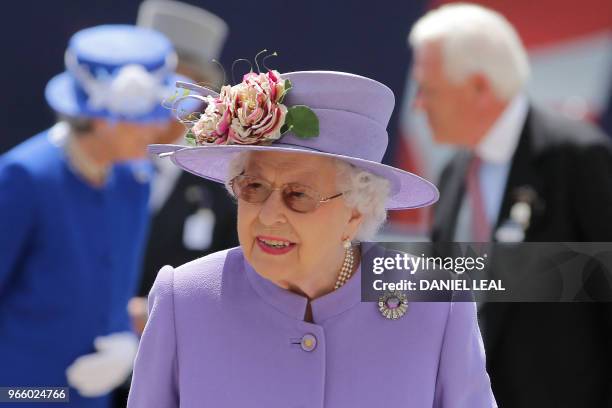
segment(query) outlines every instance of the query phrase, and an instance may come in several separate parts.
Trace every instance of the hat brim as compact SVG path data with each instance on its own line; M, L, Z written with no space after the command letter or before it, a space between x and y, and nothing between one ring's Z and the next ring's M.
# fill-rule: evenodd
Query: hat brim
M96 118L108 118L109 116L105 111L99 112L90 112L78 99L75 90L74 77L65 71L53 77L47 84L45 90L45 97L47 102L52 109L58 113L71 117ZM141 117L135 118L133 122L163 122L168 121L174 117L172 110L163 106L161 103L151 112ZM177 81L181 81L188 82L190 79L178 74L169 75L168 83L173 84Z
M266 151L307 154L328 157L342 160L388 180L390 184L390 193L385 207L389 210L413 209L427 206L436 202L440 196L438 190L432 183L417 175L397 168L376 162L352 157L318 151L299 146L276 143L270 146L250 145L218 145L191 147L180 145L149 145L149 153L168 157L179 167L195 175L220 183L225 183L228 173L228 165L237 154L248 151Z

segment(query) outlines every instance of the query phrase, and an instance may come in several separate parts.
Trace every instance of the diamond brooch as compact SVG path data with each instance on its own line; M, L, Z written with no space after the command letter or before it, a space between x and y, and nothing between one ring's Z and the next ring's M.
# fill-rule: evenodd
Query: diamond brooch
M401 317L406 313L408 306L407 296L399 291L395 291L386 293L379 298L378 304L378 308L380 312L385 318L393 320L399 319Z

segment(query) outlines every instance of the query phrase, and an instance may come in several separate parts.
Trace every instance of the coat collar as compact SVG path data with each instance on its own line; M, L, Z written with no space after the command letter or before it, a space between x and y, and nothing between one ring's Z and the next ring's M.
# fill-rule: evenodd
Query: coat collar
M305 316L308 299L305 297L282 288L258 274L243 256L244 268L248 279L255 292L261 297L263 301L283 314L293 319L303 321ZM332 317L344 312L358 304L361 299L361 263L354 274L342 287L312 301L311 304L314 323L319 324Z

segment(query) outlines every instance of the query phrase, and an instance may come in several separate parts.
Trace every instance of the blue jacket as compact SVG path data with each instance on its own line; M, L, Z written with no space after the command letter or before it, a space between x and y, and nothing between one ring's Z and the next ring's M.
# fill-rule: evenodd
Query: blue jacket
M95 351L93 343L95 337L131 329L126 306L136 289L148 220L147 204L149 189L146 166L134 163L115 165L105 186L99 189L89 186L70 169L62 147L53 142L52 131L45 131L19 145L0 157L0 386L67 386L65 370L78 357ZM82 398L75 389L70 389L70 406L101 407L110 405L109 398Z

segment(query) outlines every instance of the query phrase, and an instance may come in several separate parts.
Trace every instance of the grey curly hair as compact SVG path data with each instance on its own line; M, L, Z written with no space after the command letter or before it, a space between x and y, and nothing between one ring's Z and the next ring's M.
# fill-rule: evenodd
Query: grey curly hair
M372 239L385 222L387 218L387 211L385 206L390 190L390 184L388 180L361 169L347 162L337 159L333 159L336 163L337 173L336 183L339 190L344 192L343 197L347 205L362 214L363 219L355 238L361 241ZM228 176L225 185L229 193L234 194L229 183L233 178L242 173L248 159L250 152L243 152L234 157L231 161L228 168Z

